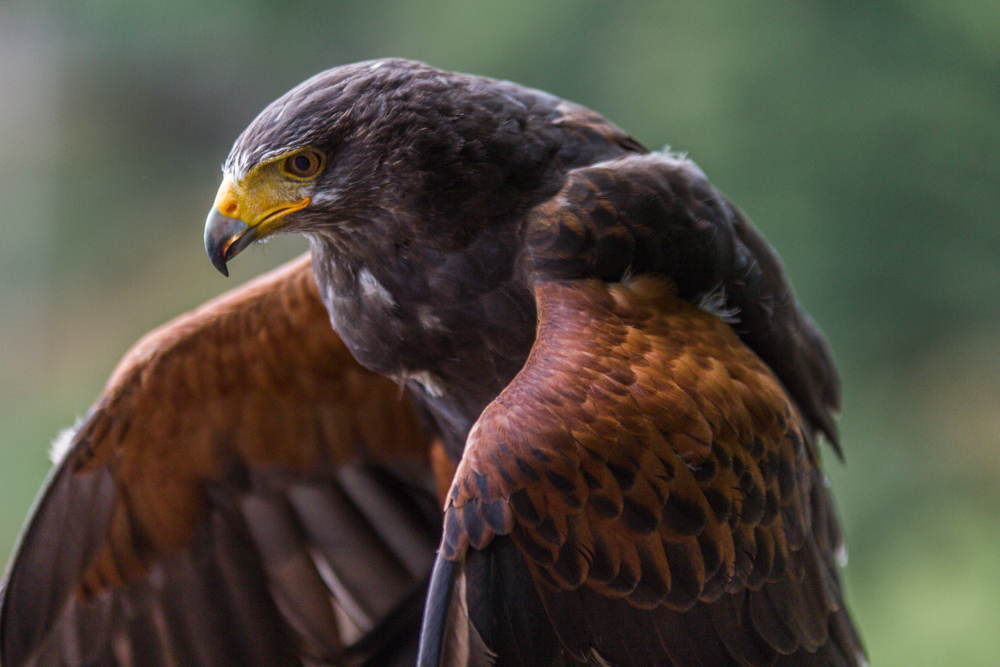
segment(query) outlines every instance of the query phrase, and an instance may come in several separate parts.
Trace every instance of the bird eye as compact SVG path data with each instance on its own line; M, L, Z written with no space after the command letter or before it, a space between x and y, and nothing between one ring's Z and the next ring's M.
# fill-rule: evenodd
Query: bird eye
M308 150L290 156L284 161L283 170L288 174L297 178L309 178L317 174L322 165L322 157L320 153L312 150Z

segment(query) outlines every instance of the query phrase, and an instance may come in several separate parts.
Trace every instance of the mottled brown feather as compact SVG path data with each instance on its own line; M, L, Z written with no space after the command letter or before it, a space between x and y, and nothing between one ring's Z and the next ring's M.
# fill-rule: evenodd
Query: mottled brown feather
M660 540L687 545L699 589L704 585L705 567L695 535L718 534L719 517L707 498L727 507L734 526L747 525L750 541L762 518L766 486L761 467L768 466L768 456L801 439L789 435L800 428L795 410L771 373L720 320L676 298L668 281L644 277L625 284L541 282L536 291L541 313L537 343L522 372L482 416L470 436L451 503L459 512L477 511L479 501L520 495L530 500L532 522L565 525L568 516L577 517L593 531L625 540L656 534ZM785 505L808 491L809 476L799 475L783 494L771 474L771 492ZM655 563L670 576L661 546L644 551L648 566ZM734 562L731 540L714 542L724 563ZM604 369L617 364L629 369L623 375L636 379L628 386ZM523 521L525 515L514 501L515 516ZM485 488L471 481L475 478L490 480ZM740 461L738 476L732 469L733 460ZM631 353L634 348L646 349L644 356Z
M75 435L65 458L58 463L21 540L3 591L0 642L4 664L75 664L97 659L98 651L120 650L123 663L179 660L193 651L218 652L212 664L286 664L299 658L330 661L346 642L370 629L428 575L438 529L433 500L422 509L394 490L401 482L420 494L435 495L427 435L413 405L395 382L360 367L333 330L317 291L309 256L304 256L149 333L126 354ZM364 477L377 467L389 473L384 482ZM344 576L339 572L368 553L367 560ZM408 622L408 641L415 641L416 618ZM228 577L226 587L216 590L218 577Z
M467 548L484 549L495 535L510 535L526 559L550 611L572 599L574 605L595 595L619 600L636 611L669 609L710 620L728 652L742 665L772 665L780 653L803 649L813 652L828 640L827 628L841 602L824 587L837 578L830 561L819 554L830 547L828 529L812 533L812 515L830 516L816 461L797 410L774 375L724 322L678 298L670 280L648 276L611 284L596 280L539 280L534 287L539 310L538 338L524 369L482 414L471 433L446 506L449 519L444 555L458 560ZM484 521L484 507L506 506L503 523ZM564 640L580 631L556 625ZM693 613L706 605L708 616Z
M89 451L81 463L67 462L79 470L109 464L121 489L118 504L127 503L129 511L115 511L107 548L115 556L100 556L93 566L102 574L87 573L88 582L96 576L106 584L142 573L136 565L185 545L202 514L204 486L232 463L274 467L304 475L321 467L334 468L353 459L423 461L428 457L428 443L416 413L394 382L360 367L330 327L328 315L317 293L308 255L281 269L245 285L148 334L129 351L112 374L80 439L86 438ZM143 419L131 419L127 430L119 424L120 415L143 415ZM110 566L125 559L132 565L125 573Z

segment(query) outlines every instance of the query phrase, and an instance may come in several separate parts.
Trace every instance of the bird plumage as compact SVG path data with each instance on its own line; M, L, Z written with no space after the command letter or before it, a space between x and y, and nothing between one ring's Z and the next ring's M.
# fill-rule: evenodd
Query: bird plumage
M306 256L148 334L123 358L94 407L78 427L69 450L53 471L22 537L4 585L0 627L0 661L3 665L162 664L251 665L295 664L303 657L332 660L348 643L376 625L414 586L423 589L440 526L428 453L430 443L416 411L393 382L359 367L330 328ZM338 606L330 606L330 581L338 586Z
M408 60L385 60L339 67L307 80L265 109L235 143L205 234L208 255L220 269L248 244L273 233L302 232L311 242L311 270L303 260L153 333L127 356L77 435L31 520L9 576L0 617L0 655L5 665L163 662L404 664L441 665L859 665L864 656L841 597L834 557L842 541L817 456L820 433L839 448L833 416L839 405L839 384L826 342L796 301L778 258L748 220L681 155L648 152L627 134L588 109L516 84L440 71ZM206 603L213 581L226 581L222 602ZM67 548L50 550L55 535L73 525Z

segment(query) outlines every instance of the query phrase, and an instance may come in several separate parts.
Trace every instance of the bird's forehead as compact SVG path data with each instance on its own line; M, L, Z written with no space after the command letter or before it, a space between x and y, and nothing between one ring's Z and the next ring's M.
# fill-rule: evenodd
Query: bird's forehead
M266 107L237 139L227 159L223 170L232 173L238 180L256 165L294 149L315 143L321 138L322 130L329 129L322 116L328 115L338 96L335 87L310 80L293 89Z
M375 97L381 87L391 87L393 82L412 79L433 69L419 63L396 59L387 59L352 64L335 68L319 73L290 90L270 104L257 116L235 142L224 166L224 171L231 172L238 180L255 166L279 155L306 146L322 144L330 139L337 125L337 120L352 109L363 97Z

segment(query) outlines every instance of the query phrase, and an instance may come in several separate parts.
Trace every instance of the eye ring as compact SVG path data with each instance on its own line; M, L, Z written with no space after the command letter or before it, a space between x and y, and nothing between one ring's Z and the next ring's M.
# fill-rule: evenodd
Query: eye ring
M282 171L286 174L294 178L301 179L307 179L313 177L319 172L323 165L323 155L317 151L309 149L299 152L289 156L282 162Z

